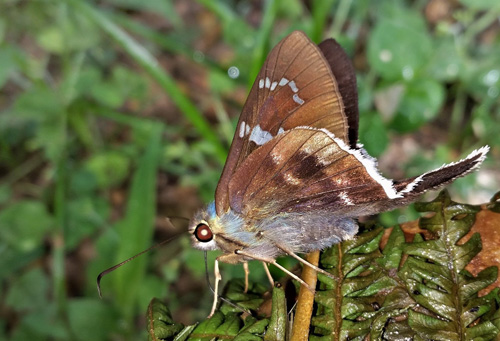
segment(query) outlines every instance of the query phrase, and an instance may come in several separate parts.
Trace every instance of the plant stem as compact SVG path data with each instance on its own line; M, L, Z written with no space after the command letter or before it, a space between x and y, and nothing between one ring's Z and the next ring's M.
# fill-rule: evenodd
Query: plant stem
M466 99L466 96L464 88L461 84L457 84L455 99L453 106L452 111L451 121L449 127L449 132L453 134L459 130L459 126L463 119ZM452 138L452 144L455 145L458 141L454 138Z
M330 11L334 4L336 0L317 0L312 3L312 10L313 24L312 31L310 35L311 39L318 44L322 39L322 35L324 31L326 19L330 13Z
M261 67L265 59L266 54L267 50L267 46L273 25L277 10L280 0L270 0L266 2L264 13L259 31L257 33L256 42L252 59L252 63L249 76L249 89L251 87L258 75Z
M292 341L305 341L309 339L309 332L314 300L314 294L309 289L302 285L301 286L299 292L296 313L292 330ZM312 288L316 288L317 275L315 270L308 266L304 266L302 272L301 278ZM306 261L318 267L320 251L315 251L306 255Z
M340 2L336 12L336 14L333 21L332 34L335 38L339 36L346 21L347 16L352 3L352 0L342 0Z
M464 41L462 46L468 46L473 45L473 41L476 35L484 30L498 20L500 13L498 9L493 9L487 11L478 19L474 21L469 25L464 33Z

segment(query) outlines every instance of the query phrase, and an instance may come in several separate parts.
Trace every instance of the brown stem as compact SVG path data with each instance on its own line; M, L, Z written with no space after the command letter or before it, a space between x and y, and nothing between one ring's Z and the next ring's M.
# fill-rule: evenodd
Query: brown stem
M308 288L303 285L301 285L299 293L297 306L292 331L292 341L304 341L308 340L310 324L312 314L314 299L314 294ZM302 279L312 288L316 288L317 275L315 270L308 266L304 266L302 272ZM315 251L306 255L306 261L318 267L320 251Z

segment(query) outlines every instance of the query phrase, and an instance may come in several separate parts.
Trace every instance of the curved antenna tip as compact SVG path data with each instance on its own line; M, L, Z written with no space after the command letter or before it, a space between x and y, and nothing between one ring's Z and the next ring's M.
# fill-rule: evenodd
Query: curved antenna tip
M97 288L99 295L99 296L102 300L102 293L101 289L100 284L102 277L118 268L127 263L142 255L143 254L152 250L167 243L180 236L182 234L177 234L155 245L154 245L147 249L142 251L139 253L103 271L97 276Z
M101 298L102 300L102 293L100 285L100 282L103 275L103 272L101 272L97 277L97 288L100 300Z

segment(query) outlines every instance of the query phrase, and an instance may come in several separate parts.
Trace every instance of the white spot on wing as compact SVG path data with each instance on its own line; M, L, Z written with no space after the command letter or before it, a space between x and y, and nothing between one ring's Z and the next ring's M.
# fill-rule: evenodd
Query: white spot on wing
M295 83L294 81L290 81L288 84L294 93L297 93L298 92L298 88Z
M354 204L351 199L350 199L345 191L344 191L340 193L339 196L346 205L350 206L354 205Z
M261 125L258 125L253 128L249 138L249 140L255 142L258 146L262 145L272 139L274 137L267 131L263 131L260 126Z
M324 166L328 165L332 163L332 156L337 150L334 143L332 143L325 147L324 147L314 154L316 155L317 159L322 166Z
M259 89L263 89L264 87L264 79L260 79L259 82Z
M245 135L248 135L250 132L250 126L248 125L246 125L245 130Z
M293 100L300 105L304 104L305 101L298 96L298 94L294 94L293 96Z
M270 88L270 83L271 85L270 79L267 77L266 76L265 83L265 88L269 88L268 89Z
M279 86L284 86L284 85L288 84L289 80L284 77L279 81Z
M286 176L284 178L287 183L294 185L299 185L301 183L300 179L297 178L293 176L290 172L286 172L284 175Z
M242 121L240 125L239 133L239 137L242 138L244 137L245 133L245 127L246 125L244 121Z
M281 127L280 127L278 131L278 134L276 135L279 135L283 133L284 133L285 130Z
M282 154L275 152L274 148L273 150L270 154L270 155L272 159L275 164L279 164L283 161L283 157Z
M279 83L275 81L273 82L272 83L270 89L272 91L274 91L278 84Z

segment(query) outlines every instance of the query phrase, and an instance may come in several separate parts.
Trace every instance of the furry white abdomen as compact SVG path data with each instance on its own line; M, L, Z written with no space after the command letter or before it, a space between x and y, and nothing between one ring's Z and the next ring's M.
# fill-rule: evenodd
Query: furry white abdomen
M357 233L358 226L354 219L336 217L330 212L284 213L265 219L250 221L246 221L239 215L234 213L230 211L215 221L218 233L245 246L242 250L260 257L273 258L285 254L285 250L295 253L305 253L326 248L332 245L351 238Z

